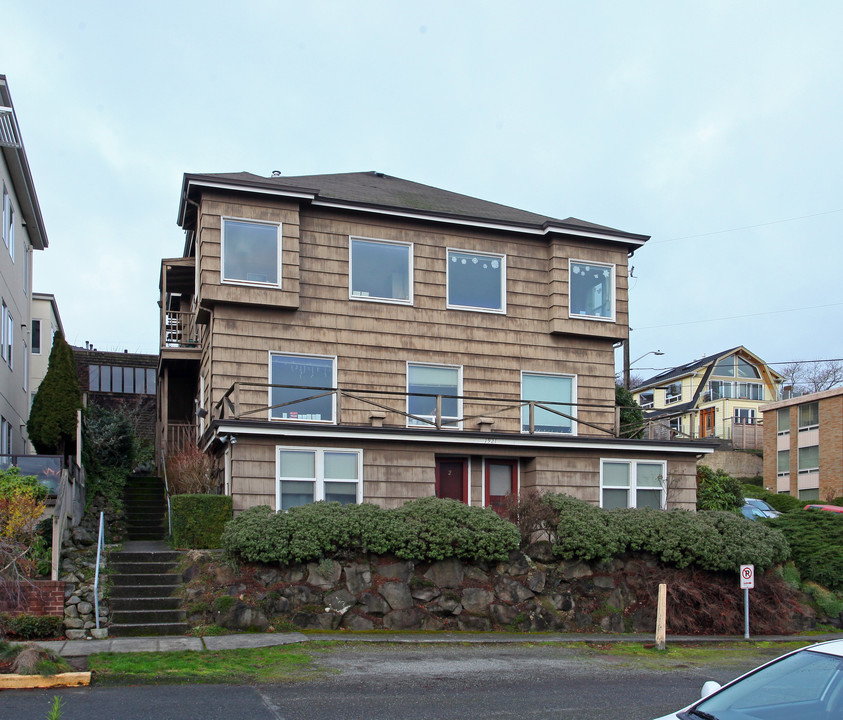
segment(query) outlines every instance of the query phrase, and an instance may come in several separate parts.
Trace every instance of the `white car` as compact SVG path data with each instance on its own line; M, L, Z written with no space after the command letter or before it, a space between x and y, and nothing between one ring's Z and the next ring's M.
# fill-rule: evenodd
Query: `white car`
M702 689L702 699L677 712L656 720L843 720L843 640L832 640L797 650L771 661L723 686L711 681L705 683Z

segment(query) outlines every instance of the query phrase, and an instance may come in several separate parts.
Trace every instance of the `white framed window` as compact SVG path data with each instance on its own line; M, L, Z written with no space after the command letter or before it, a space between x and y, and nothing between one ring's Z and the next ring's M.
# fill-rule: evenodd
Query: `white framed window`
M22 384L24 392L28 392L28 384L29 362L28 356L29 358L28 348L26 343L24 340L23 345L23 373Z
M4 182L3 187L3 204L2 233L3 241L9 251L12 260L14 263L14 230L15 224L14 213L14 209L11 197Z
M677 382L669 385L665 386L665 404L672 404L681 401L682 397L682 382Z
M4 300L0 312L0 321L2 321L2 333L0 333L0 342L2 342L2 352L0 352L1 357L8 365L10 369L13 369L14 323L12 316L7 307Z
M576 376L522 371L521 380L521 397L522 403L533 401L540 403L548 408L534 406L534 431L541 433L555 433L576 434L576 428L576 411L574 405L576 401ZM523 405L521 416L522 432L530 432L530 405Z
M32 331L31 335L32 347L32 353L35 355L41 355L41 321L38 319L32 319Z
M682 420L681 415L680 417L670 418L669 421L669 427L672 432L677 434L682 432Z
M353 299L413 305L413 247L412 243L383 240L351 236L349 240L349 297Z
M462 425L459 421L462 415L462 366L407 362L407 413L416 417L407 419L407 425L429 427L436 422L437 399L441 398L441 415L443 427L460 429Z
M468 251L448 248L447 253L447 308L497 313L506 313L506 255Z
M790 407L777 409L777 434L780 435L789 434L790 430Z
M799 431L808 430L818 427L819 422L818 407L818 401L801 405L798 408L798 423Z
M777 451L777 476L786 476L790 474L790 450L788 449Z
M819 445L803 447L798 448L798 473L801 474L819 472Z
M619 508L648 508L661 509L666 506L666 463L661 461L601 459L600 477L601 485L601 507L608 509Z
M639 398L639 406L643 409L648 409L654 407L654 391L651 390L640 393Z
M749 408L734 408L734 413L733 420L734 424L747 425L755 425L756 413L755 409Z
M589 262L570 259L569 264L569 315L574 318L582 318L615 321L615 264Z
M281 288L281 258L282 254L281 227L280 223L274 223L223 217L222 221L221 244L221 280L226 283L265 285Z
M301 355L284 353L270 353L270 412L270 419L334 423L336 403L336 395L332 391L336 386L336 356Z
M276 510L284 510L318 501L337 502L344 504L358 504L362 502L363 451L358 449L335 449L276 446Z
M13 454L12 426L11 423L4 418L0 416L0 455L7 456Z

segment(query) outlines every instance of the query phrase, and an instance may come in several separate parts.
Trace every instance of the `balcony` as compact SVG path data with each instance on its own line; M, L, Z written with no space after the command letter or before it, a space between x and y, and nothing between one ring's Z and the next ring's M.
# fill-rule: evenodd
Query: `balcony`
M195 314L190 312L176 311L166 311L162 328L161 341L161 349L186 349L201 350Z
M353 388L325 388L275 385L239 381L234 383L214 407L208 421L257 421L403 429L408 428L454 432L465 431L522 434L590 435L619 437L618 415L614 404L574 403L553 403L487 396L455 396ZM293 393L296 399L270 404L266 401L277 392L276 398ZM415 406L417 412L409 412L411 405Z

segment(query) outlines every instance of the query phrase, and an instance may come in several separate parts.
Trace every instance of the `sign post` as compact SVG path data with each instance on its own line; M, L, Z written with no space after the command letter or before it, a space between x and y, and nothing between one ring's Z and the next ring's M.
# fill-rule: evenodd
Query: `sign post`
M755 587L754 565L740 565L740 586L744 591L745 640L750 638L749 629L749 590Z

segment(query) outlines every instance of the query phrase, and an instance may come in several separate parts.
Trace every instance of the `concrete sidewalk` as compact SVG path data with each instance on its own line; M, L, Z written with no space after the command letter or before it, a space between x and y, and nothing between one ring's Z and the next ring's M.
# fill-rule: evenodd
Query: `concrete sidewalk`
M175 636L153 637L126 637L92 640L37 641L36 644L65 657L83 657L102 652L149 652L222 650L244 648L256 648L317 641L417 644L457 643L466 644L534 643L574 643L593 644L634 642L653 643L653 635L636 634L520 633L461 633L457 632L429 633L399 633L393 632L363 633L341 631L312 633L255 633L197 637ZM754 636L747 641L741 636L668 636L667 644L702 644L728 642L789 642L799 641L812 643L841 638L841 634L826 634L782 636Z

